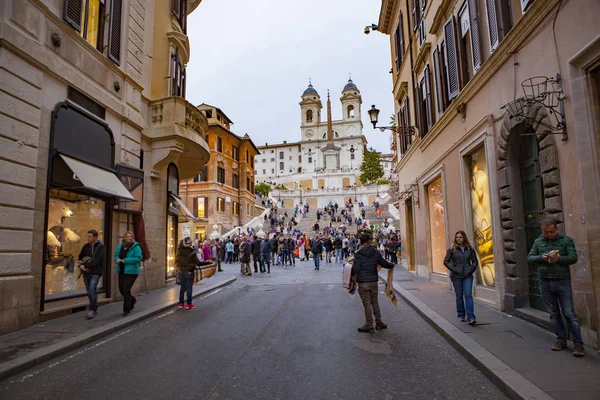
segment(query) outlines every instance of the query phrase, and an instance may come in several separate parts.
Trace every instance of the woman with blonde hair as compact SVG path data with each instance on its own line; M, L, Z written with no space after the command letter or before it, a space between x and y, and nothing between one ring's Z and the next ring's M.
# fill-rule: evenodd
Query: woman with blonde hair
M131 293L131 289L139 274L140 264L142 260L142 252L139 243L134 241L134 235L130 230L124 234L122 242L118 245L114 256L114 260L117 265L117 270L119 290L124 299L122 317L126 317L133 309L137 300Z
M464 231L458 231L455 235L454 244L448 249L444 260L444 264L450 271L450 275L455 291L458 318L464 323L466 315L466 319L470 325L476 324L476 318L474 312L474 305L472 293L473 282L474 278L473 275L478 265L478 260L474 249L470 244Z

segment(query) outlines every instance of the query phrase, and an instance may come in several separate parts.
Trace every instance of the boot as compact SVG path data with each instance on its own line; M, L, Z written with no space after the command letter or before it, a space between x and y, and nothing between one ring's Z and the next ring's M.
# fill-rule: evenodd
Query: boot
M372 325L371 326L366 324L359 328L358 327L358 332L363 333L373 333L374 331L374 329Z
M573 356L578 357L583 357L585 354L585 352L583 344L574 344L573 353L572 351Z
M552 351L560 351L566 348L567 348L567 342L563 340L557 340L551 348Z
M387 325L385 323L381 322L377 323L376 322L375 329L378 330L382 330L387 329Z
M270 266L269 264L267 273L269 273L269 275L271 271L270 270Z

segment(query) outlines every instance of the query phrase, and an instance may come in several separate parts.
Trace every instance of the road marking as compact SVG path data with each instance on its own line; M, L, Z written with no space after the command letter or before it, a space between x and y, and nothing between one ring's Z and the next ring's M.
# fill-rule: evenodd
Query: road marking
M335 285L328 285L327 288L327 290L332 290L334 286Z
M19 378L9 382L10 383L22 383L31 378L49 369L53 368L87 352L94 350L103 345L107 344L115 339L127 334L155 321L163 318L175 313L178 309L173 309L147 320L139 323L133 327L117 333L93 345L78 351L60 360L47 365ZM222 287L198 298L198 300L204 299L217 293L226 288Z

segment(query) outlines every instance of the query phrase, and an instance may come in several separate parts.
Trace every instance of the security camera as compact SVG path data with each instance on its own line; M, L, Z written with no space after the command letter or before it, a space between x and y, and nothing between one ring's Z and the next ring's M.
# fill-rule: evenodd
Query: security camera
M369 33L370 35L371 28L370 30L370 26L366 26L364 29L364 34L368 35Z

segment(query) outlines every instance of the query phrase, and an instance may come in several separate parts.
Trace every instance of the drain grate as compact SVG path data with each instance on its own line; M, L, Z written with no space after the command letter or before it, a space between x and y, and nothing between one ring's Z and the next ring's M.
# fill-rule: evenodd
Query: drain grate
M414 281L414 279L410 279L410 278L408 279L395 279L394 282L410 282Z
M416 288L407 288L404 290L413 291L420 291L420 289Z

